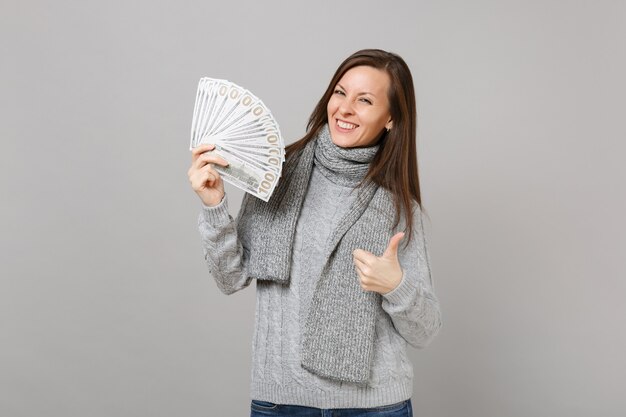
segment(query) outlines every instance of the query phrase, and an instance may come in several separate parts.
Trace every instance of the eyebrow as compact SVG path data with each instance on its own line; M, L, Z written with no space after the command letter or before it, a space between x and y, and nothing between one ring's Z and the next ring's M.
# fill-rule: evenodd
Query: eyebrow
M376 95L370 92L362 92L358 94L361 95L368 94L374 97L376 97ZM346 90L346 88L345 88L339 83L337 83L338 86L344 90Z

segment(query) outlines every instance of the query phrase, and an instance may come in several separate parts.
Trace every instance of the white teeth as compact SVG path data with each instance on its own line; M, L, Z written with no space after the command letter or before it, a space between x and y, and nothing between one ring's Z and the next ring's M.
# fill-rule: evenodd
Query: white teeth
M338 126L344 129L353 129L357 127L357 125L350 123L344 122L340 120L337 121Z

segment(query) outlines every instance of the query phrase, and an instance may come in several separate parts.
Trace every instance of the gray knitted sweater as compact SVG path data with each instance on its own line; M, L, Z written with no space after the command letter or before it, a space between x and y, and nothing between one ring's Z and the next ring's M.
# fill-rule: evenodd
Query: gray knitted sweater
M325 259L322 249L336 224L346 212L356 196L351 187L339 185L330 173L315 167L313 171L295 232L290 283L288 287L272 281L256 280L256 308L254 333L252 341L251 398L281 404L292 404L321 408L352 408L373 407L391 404L408 399L412 394L413 367L407 355L407 344L417 348L425 347L437 333L441 325L441 316L438 301L434 293L422 216L419 209L414 210L414 233L410 244L406 248L401 243L398 255L404 274L399 286L382 297L382 312L377 319L375 348L370 380L365 387L326 379L309 372L300 366L301 337L309 306L316 284L311 277L319 277ZM245 249L246 243L238 239L235 220L228 214L226 197L215 207L203 207L198 221L207 265L210 273L223 293L230 294L249 286L251 280L247 279ZM405 229L402 220L397 229Z

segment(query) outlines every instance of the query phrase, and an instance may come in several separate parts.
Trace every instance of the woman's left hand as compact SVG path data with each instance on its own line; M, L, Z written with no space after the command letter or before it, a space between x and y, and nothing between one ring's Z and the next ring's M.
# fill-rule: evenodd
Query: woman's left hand
M404 236L403 231L393 236L390 240L388 246L382 256L378 257L368 251L361 249L357 249L353 251L353 257L355 266L360 279L361 286L364 290L377 292L381 294L385 294L396 288L402 280L403 272L399 263L397 254L399 245Z

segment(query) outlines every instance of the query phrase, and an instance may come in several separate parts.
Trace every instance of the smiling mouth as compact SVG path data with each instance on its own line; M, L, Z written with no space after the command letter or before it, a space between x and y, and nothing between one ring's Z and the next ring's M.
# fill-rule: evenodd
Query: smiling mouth
M358 125L351 123L347 122L337 119L337 126L345 130L352 130L359 126Z

